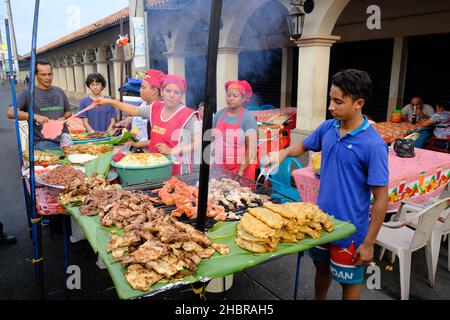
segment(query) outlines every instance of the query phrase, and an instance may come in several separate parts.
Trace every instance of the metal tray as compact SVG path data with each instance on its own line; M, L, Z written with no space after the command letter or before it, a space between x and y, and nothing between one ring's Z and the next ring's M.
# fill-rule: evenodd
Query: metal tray
M296 200L280 193L263 184L259 184L255 189L255 181L246 178L224 170L218 170L213 173L211 173L210 178L214 178L218 179L227 178L239 182L242 187L249 187L255 194L266 195L270 197L269 200L275 203L279 203L281 200L273 198L272 194L277 194L279 199L280 198L288 202L295 202ZM122 188L125 190L142 192L153 198L160 198L154 190L161 188L167 179L160 179L149 182L128 185ZM178 179L190 185L195 186L199 178L198 172L193 172L189 174L177 176ZM239 216L241 216L247 211L249 207L245 206L229 210L226 205L219 203L223 205L228 213L232 212ZM163 209L167 214L171 214L176 208L176 206L168 206L163 204L155 203L155 207ZM206 217L205 222L205 232L218 222L212 218ZM176 218L180 221L195 226L197 219L188 219L184 214L181 218ZM234 221L240 219L227 219L227 221ZM258 204L262 206L262 202Z

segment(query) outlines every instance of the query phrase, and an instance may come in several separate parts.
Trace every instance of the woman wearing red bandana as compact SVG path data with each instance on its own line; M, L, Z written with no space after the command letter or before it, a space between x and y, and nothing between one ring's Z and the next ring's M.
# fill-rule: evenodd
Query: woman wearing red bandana
M183 78L173 75L166 75L160 79L162 101L158 101L138 107L110 99L100 99L95 102L100 105L110 104L115 107L131 116L139 116L149 119L151 128L150 141L148 148L149 152L171 155L174 162L173 166L172 175L177 175L190 172L191 168L190 154L193 149L201 143L201 131L199 132L200 127L198 123L197 112L183 105L181 100L185 93L187 88L186 82Z
M141 85L140 91L140 95L142 102L139 107L144 107L150 105L154 102L162 100L161 93L162 78L166 75L164 73L158 70L153 69L149 69L146 73ZM124 126L134 134L139 141L135 143L133 140L129 140L129 142L133 147L138 148L146 148L150 143L147 132L147 117L141 117L137 116L135 117L128 117L128 119L119 122L118 125ZM145 138L141 138L141 134L145 136ZM141 125L144 129L139 128ZM139 130L143 130L142 132Z
M250 100L253 93L251 86L247 81L228 81L224 84L227 96L227 107L217 112L213 119L214 151L214 165L218 167L246 177L251 179L255 179L255 164L253 163L255 158L257 145L257 123L252 113L246 110L244 103Z

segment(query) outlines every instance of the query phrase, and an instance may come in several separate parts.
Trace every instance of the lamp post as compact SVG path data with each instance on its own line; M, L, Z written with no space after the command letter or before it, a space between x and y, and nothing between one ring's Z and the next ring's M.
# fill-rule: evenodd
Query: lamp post
M314 8L314 0L292 0L290 4L292 7L287 17L287 21L291 38L296 40L300 38L303 32L303 29L305 17L305 13L311 13Z

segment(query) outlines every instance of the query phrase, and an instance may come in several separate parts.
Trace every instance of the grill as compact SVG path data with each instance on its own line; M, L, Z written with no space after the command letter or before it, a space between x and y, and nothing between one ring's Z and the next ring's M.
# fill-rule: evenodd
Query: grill
M270 201L275 203L294 202L295 200L272 189L266 185L269 182L263 183L265 184L259 183L255 189L255 181L224 170L218 170L211 173L210 178L214 178L218 180L225 178L239 182L242 187L248 187L256 194L268 196ZM155 191L153 191L162 187L167 179L157 179L152 181L124 186L123 190L143 192L153 198L161 199ZM196 186L199 178L199 174L197 170L189 174L177 176L178 179L192 186ZM245 205L235 209L231 210L223 203L219 202L226 210L227 213L232 212L241 217L246 212L249 207ZM154 207L163 209L167 214L171 214L177 207L173 205L169 206L162 204L155 203ZM205 220L205 231L211 228L217 221L212 218L206 217ZM195 226L197 219L189 219L185 216L177 219L180 221ZM260 206L262 206L262 202L258 200L254 201ZM239 219L227 219L227 221L235 221Z

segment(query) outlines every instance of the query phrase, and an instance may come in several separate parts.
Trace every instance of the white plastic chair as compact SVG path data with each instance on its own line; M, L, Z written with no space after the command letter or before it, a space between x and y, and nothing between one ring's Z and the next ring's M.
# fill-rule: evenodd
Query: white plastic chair
M447 207L439 216L437 221L434 227L431 235L432 259L432 265L433 271L431 275L429 275L429 280L431 287L435 288L435 279L441 244L441 240L445 241L445 239L450 233L450 207ZM402 205L406 204L409 209L408 211L419 211L425 208L424 206L419 204L409 203L404 202ZM450 273L450 240L448 243L448 270ZM416 229L418 221L418 219L414 219L408 224ZM438 199L434 199L436 200L432 200L433 204L441 200ZM450 197L443 200L447 200L450 201ZM411 210L414 206L416 209Z
M446 210L444 214L441 214L433 230L431 238L432 247L432 251L433 263L432 261L433 269L432 286L434 287L435 278L439 257L439 253L441 244L441 240L443 237L447 237L450 232L450 216L449 212L450 210ZM448 239L448 264L447 268L450 273L450 239Z
M400 272L400 277L401 299L406 301L409 297L410 276L412 251L413 252L425 247L426 251L426 258L430 282L433 278L433 263L432 254L433 250L431 240L432 232L440 214L448 207L449 199L443 199L425 208L418 208L418 206L411 206L407 204L403 204L397 213L390 222L384 223L378 234L376 243L383 248L380 254L380 261L386 248L399 258ZM406 227L415 219L417 222L416 230ZM405 214L409 211L409 216Z

